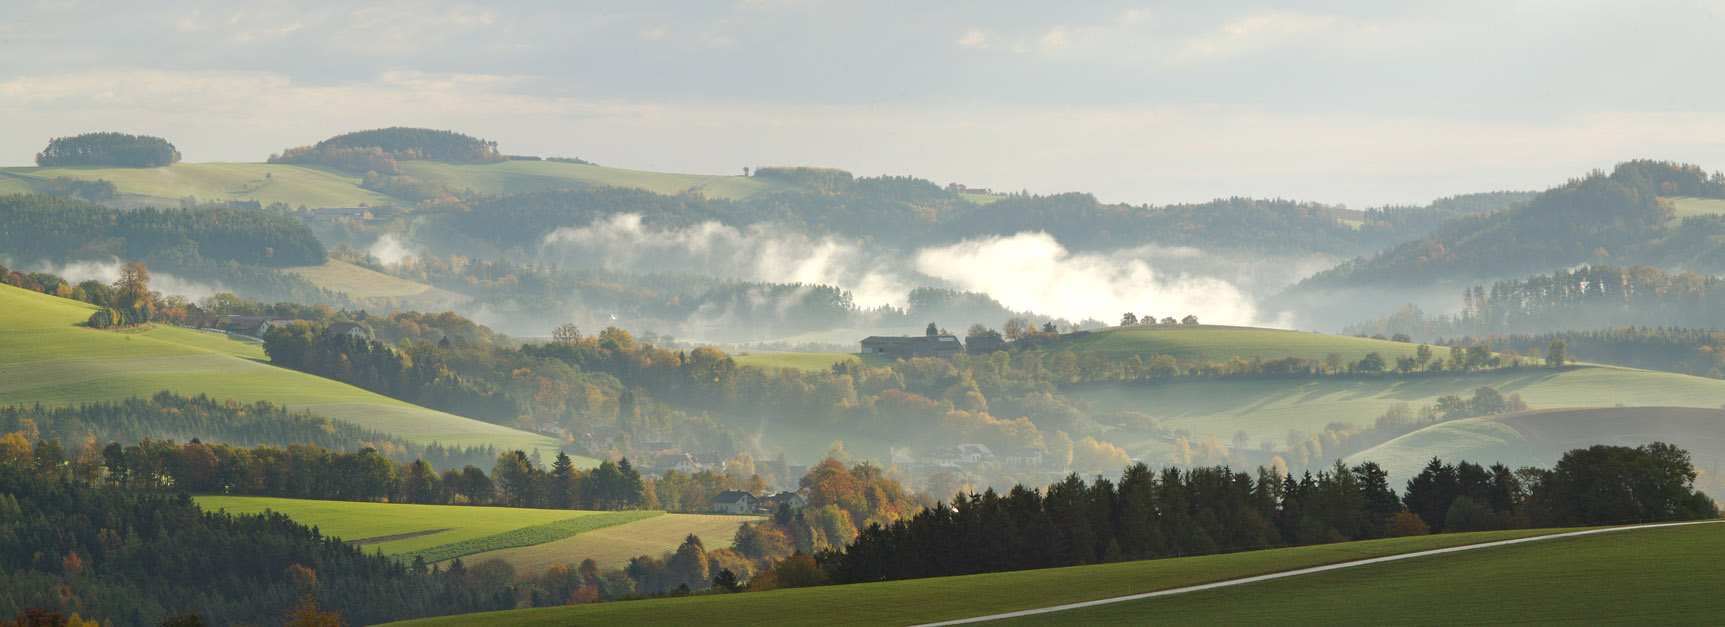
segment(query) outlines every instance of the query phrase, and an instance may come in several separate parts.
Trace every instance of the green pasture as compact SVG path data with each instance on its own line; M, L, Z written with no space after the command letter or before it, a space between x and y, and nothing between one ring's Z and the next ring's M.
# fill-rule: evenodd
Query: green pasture
M1675 197L1670 199L1675 210L1675 218L1680 219L1693 216L1725 214L1725 200L1690 197Z
M767 190L786 187L782 184L734 175L675 174L546 161L509 161L485 164L455 164L427 161L402 161L403 169L409 176L459 189L468 189L481 193L494 194L568 188L575 189L603 186L633 188L669 195L696 190L710 198L743 199Z
M1604 407L1596 408L1539 410L1435 424L1350 456L1346 462L1375 460L1397 479L1409 478L1420 471L1426 461L1435 456L1451 461L1466 460L1487 464L1501 462L1512 467L1531 466L1551 467L1566 451L1598 444L1637 446L1656 441L1674 444L1688 451L1698 469L1716 469L1725 464L1725 410L1687 407Z
M36 191L42 183L56 177L90 180L104 179L114 183L120 194L154 198L167 206L177 206L180 198L195 196L201 201L230 200L255 200L266 205L275 202L312 207L355 206L361 203L378 206L410 204L359 187L360 177L321 168L278 164L250 163L180 163L160 168L129 168L86 166L35 168L0 168L0 184L0 191Z
M516 508L352 502L233 496L201 496L194 499L206 510L245 514L273 511L289 516L299 523L317 527L323 534L359 544L368 551L379 550L388 555L424 555L428 561L445 560L481 552L548 542L609 526L626 524L663 515L656 511L607 512ZM365 542L370 539L384 539L378 542Z
M1467 373L1445 373L1415 376L1386 375L1368 378L1336 377L1288 379L1181 380L1072 386L1062 390L1068 397L1089 403L1095 411L1136 411L1150 414L1168 428L1190 430L1198 440L1213 434L1227 443L1238 430L1246 431L1254 448L1262 441L1281 447L1290 429L1311 435L1338 421L1368 426L1397 402L1416 410L1434 404L1439 397L1453 393L1468 398L1478 386L1493 386L1505 395L1518 394L1533 409L1629 406L1671 406L1717 408L1725 401L1725 381L1699 377L1610 366L1585 365L1557 370L1536 367ZM1133 451L1134 442L1116 442Z
M420 283L384 274L346 262L332 259L322 265L290 268L286 271L306 279L321 288L363 298L415 296L426 292L432 287Z
M510 448L556 450L563 444L556 439L412 405L342 383L268 364L259 344L218 333L158 325L147 330L105 331L78 326L95 310L94 306L0 285L0 404L34 404L63 405L151 396L162 390L249 402L264 400L312 411L421 443L441 442L447 445L491 445ZM598 462L581 458L578 463L595 466Z
M1169 355L1182 362L1224 362L1236 357L1247 360L1259 357L1267 360L1288 357L1302 357L1320 361L1333 352L1351 363L1375 351L1393 366L1395 357L1415 355L1417 344L1275 329L1200 325L1134 325L1126 327L1113 327L1063 336L1052 350L1086 353L1101 351L1112 361L1125 361L1135 354L1146 360L1153 354ZM1447 358L1447 348L1434 347L1434 355ZM1164 315L1175 315L1180 312L1158 312Z
M394 624L502 626L649 624L759 625L765 616L774 625L871 625L920 623L1099 599L1367 558L1547 533L1551 530L1520 530L1416 537L1052 569L850 585L519 610L415 620Z
M858 354L832 353L758 353L756 354L733 356L734 361L739 365L768 369L794 368L805 371L825 370L848 359L866 360L869 356Z
M1432 556L1255 583L1164 598L1135 601L995 622L999 625L1389 625L1524 624L1631 625L1716 624L1725 616L1725 570L1718 566L1725 557L1725 526L1713 524L1606 533Z
M496 558L509 563L520 573L539 573L555 564L575 565L586 559L592 559L602 568L619 568L627 565L630 559L643 555L657 557L676 550L690 533L698 536L708 551L731 547L737 528L741 523L758 521L757 517L709 514L666 514L658 517L593 530L550 542L480 553L464 558L469 564Z

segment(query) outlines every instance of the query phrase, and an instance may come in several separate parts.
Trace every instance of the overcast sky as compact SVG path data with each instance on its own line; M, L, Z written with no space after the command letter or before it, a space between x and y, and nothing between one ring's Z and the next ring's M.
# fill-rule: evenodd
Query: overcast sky
M680 172L739 173L745 165L814 165L1032 192L1090 191L1107 201L1160 204L1234 196L1284 197L1361 206L1424 202L1441 195L1498 189L1541 189L1622 160L1644 157L1694 162L1712 170L1725 169L1725 2L1321 2L1262 6L1228 2L1096 3L827 2L788 0L705 2L332 3L288 0L150 3L6 0L0 8L0 165L28 165L50 138L102 129L159 135L177 144L187 161L261 161L271 153L351 130L397 125L449 128L496 141L505 153L581 157L611 166Z

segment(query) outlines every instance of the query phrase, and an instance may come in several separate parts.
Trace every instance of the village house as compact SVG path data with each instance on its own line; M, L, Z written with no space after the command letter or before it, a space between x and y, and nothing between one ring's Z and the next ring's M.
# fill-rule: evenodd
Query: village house
M769 514L777 510L780 505L785 505L794 510L800 509L808 505L808 498L801 492L782 491L776 494L760 498L760 509Z
M327 332L332 335L344 334L359 338L368 341L372 339L371 331L365 327L356 323L348 322L336 322L330 324L327 328Z
M578 444L592 456L604 456L609 450L611 437L615 430L608 428L603 428L583 433L577 440Z
M222 321L216 328L229 333L261 339L266 332L273 328L286 326L296 320L292 318L276 316L238 316L231 315L223 317Z
M965 352L972 355L988 355L998 351L1007 350L1007 344L1005 340L998 332L991 331L986 334L967 337L965 341Z
M312 209L311 216L313 221L327 222L341 219L368 220L373 217L370 207L328 207Z
M654 455L652 469L663 471L675 470L685 474L692 474L704 468L698 459L687 453L660 453Z
M861 353L879 355L891 358L933 357L951 358L963 351L963 346L955 336L947 334L920 336L871 336L860 341Z
M726 490L715 496L713 506L713 511L718 513L735 514L749 514L754 512L760 503L759 499L746 491Z

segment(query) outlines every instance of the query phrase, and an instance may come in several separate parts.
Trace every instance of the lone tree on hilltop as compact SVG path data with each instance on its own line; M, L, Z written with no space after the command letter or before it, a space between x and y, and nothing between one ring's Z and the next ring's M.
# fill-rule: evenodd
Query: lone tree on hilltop
M1138 320L1137 316L1131 312L1127 312L1122 315L1120 326L1128 326L1137 324Z

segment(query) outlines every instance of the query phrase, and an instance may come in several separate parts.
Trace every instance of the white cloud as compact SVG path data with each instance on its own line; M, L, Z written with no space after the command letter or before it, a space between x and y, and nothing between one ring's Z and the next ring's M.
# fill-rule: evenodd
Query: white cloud
M972 28L967 30L963 36L955 42L958 46L967 48L982 49L987 48L989 41L989 36L987 32L981 29Z

